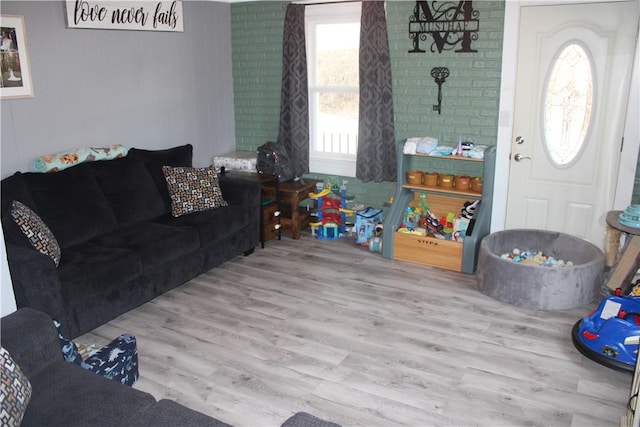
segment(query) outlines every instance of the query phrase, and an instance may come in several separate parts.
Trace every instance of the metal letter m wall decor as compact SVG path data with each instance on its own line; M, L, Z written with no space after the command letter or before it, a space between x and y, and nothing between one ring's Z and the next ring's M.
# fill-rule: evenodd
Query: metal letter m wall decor
M428 35L432 36L431 52L447 50L451 50L459 46L455 52L478 52L471 47L472 41L478 39L479 22L478 18L479 12L473 9L473 1L444 2L432 1L416 1L414 12L409 18L409 38L413 43L413 49L408 53L422 53L426 51L420 48L420 42L427 40Z

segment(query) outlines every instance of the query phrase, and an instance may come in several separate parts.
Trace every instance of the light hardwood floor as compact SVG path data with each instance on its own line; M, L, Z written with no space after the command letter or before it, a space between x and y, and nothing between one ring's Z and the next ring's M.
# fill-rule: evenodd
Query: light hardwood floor
M617 426L628 399L631 375L602 367L579 354L570 341L571 326L596 305L557 313L517 308L494 300L477 291L475 277L382 258L349 240L321 241L304 234L301 240L272 241L248 257L239 257L77 339L81 343L102 345L126 331L137 336L141 378L135 388L149 392L157 398L169 398L237 426L276 426L299 410L349 426Z

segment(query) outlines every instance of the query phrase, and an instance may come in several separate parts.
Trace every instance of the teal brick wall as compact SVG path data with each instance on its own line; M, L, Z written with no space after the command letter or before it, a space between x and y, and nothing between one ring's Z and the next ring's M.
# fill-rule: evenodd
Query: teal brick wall
M285 2L261 1L260 2L236 3L231 6L233 74L236 129L236 150L253 151L267 140L275 141L278 135L280 103L280 93L282 69L282 48L283 26L285 14Z
M414 136L436 136L442 144L455 145L460 137L480 144L495 145L498 131L499 96L504 15L504 1L477 1L472 4L479 13L479 38L471 43L477 53L457 53L453 50L431 53L431 37L421 43L420 47L427 53L409 53L413 46L408 36L409 18L412 14L416 1L387 1L387 21L391 54L396 136L397 143ZM237 149L252 151L265 141L277 139L279 116L283 25L286 3L269 1L232 4L232 25L233 65ZM313 174L314 178L348 180L348 193L356 195L356 203L379 207L394 194L395 183L364 183L353 177L346 178ZM481 174L481 165L469 162L453 162L449 165L435 165L425 161L418 166L425 169L450 168L453 173ZM432 106L437 103L438 88L430 74L433 67L448 67L451 73L443 86L442 114L438 115Z

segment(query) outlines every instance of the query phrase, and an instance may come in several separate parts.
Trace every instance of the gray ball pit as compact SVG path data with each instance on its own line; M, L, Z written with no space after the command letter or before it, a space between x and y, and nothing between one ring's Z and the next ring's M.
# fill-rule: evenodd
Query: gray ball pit
M477 281L479 289L485 294L495 299L520 307L544 310L561 310L581 307L593 301L599 294L603 279L604 263L604 254L598 247L582 239L564 233L525 229L515 229L493 233L483 239L480 246L477 271ZM549 267L522 264L500 258L502 254L512 252L515 247L521 250L540 251L559 260L572 261L574 265L567 267Z

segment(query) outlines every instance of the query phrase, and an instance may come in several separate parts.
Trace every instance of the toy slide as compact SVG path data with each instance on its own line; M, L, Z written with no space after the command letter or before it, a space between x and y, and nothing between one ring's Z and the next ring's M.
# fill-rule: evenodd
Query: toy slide
M316 193L309 193L309 198L313 199L317 199L321 197L324 197L330 194L331 194L331 190L326 188L321 191L322 192Z

